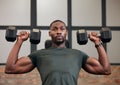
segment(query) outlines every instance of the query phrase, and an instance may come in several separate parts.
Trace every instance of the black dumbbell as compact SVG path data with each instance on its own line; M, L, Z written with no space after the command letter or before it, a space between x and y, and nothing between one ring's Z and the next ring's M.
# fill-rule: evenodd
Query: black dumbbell
M112 37L112 34L110 29L106 27L102 28L100 31L100 35L99 36L101 40L103 43L107 43L111 41ZM85 45L88 41L88 35L86 30L85 29L81 29L76 32L77 39L77 43L81 45Z
M5 37L8 42L14 42L15 41L17 36L19 35L17 35L17 31L16 27L13 27L11 26L7 28L6 31ZM37 44L41 41L40 40L41 33L39 29L32 29L30 35L30 42L33 44Z

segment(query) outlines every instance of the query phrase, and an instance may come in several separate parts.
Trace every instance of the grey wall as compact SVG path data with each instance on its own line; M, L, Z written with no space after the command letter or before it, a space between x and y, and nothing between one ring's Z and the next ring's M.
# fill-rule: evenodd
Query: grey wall
M37 15L36 21L37 26L36 27L40 28L42 33L41 39L41 43L37 45L37 50L39 49L43 49L44 47L44 43L46 39L50 39L47 28L52 21L56 19L60 19L62 20L68 25L69 22L71 25L71 29L68 29L72 32L71 33L72 48L81 50L87 53L88 55L93 56L98 56L96 50L94 46L94 44L89 41L87 45L81 46L77 44L76 39L76 30L82 27L88 29L88 32L93 31L98 31L99 28L102 27L102 1L104 0L49 0L36 0L37 4L36 5L37 11L36 15ZM33 0L0 0L0 63L6 63L7 57L14 43L8 42L5 39L5 29L7 29L3 27L14 25L15 26L21 26L18 31L23 30L25 30L30 31L29 27L31 26L31 1L35 1ZM120 58L119 53L120 47L119 45L120 41L119 36L120 38L120 0L105 0L106 2L106 20L105 18L106 26L107 26L112 28L112 32L113 38L111 42L107 44L107 51L111 63L120 63ZM31 45L29 42L29 40L27 40L23 45L20 51L20 56L27 55L31 52ZM68 9L72 10L71 11L71 17L68 16ZM71 9L69 8L68 7L68 1L71 1ZM70 20L67 18L71 18L71 22L67 20ZM27 26L27 28L23 27L26 26ZM94 29L91 28L93 27ZM116 28L117 26L117 30Z

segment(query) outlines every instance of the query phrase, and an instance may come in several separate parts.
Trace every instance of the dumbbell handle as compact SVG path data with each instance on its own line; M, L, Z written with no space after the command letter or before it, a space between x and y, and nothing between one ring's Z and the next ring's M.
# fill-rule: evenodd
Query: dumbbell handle
M87 30L82 29L81 29L76 32L83 34L81 33L86 33L89 39L90 32L88 35L86 31ZM101 34L99 33L97 33L97 37L101 37Z

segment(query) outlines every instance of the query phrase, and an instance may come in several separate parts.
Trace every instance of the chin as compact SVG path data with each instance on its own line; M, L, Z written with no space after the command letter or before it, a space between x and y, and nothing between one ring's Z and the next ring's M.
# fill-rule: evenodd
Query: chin
M60 41L56 41L55 44L59 45L64 43L64 40L58 40Z

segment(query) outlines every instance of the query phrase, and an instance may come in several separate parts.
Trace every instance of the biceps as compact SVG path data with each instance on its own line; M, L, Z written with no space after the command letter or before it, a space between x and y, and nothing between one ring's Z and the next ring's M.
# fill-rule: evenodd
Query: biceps
M15 68L15 72L18 73L25 73L29 72L35 68L35 65L34 67L30 59L28 58L30 57L23 57L19 59L16 63Z
M93 58L89 58L87 61L86 65L83 67L84 70L90 73L95 74L100 74L103 70L102 66L101 65L98 61L97 59Z

